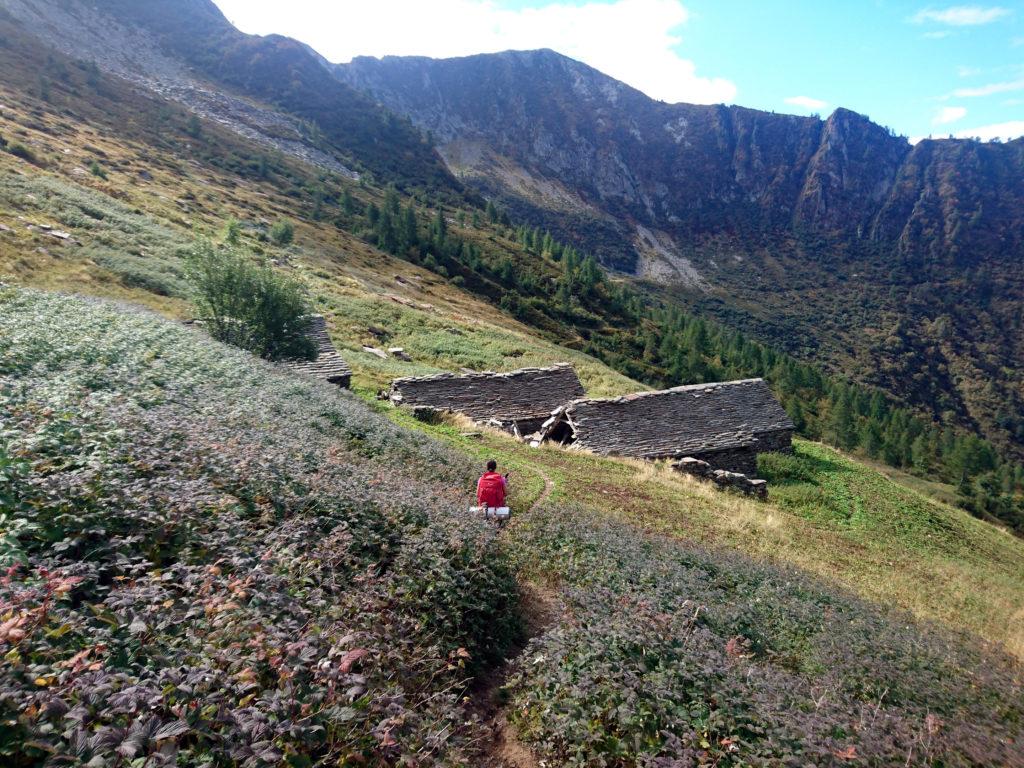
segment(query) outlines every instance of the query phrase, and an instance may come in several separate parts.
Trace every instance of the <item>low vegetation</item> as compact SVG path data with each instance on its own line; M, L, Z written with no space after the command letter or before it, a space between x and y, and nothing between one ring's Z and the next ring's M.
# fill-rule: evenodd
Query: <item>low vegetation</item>
M536 450L500 434L461 423L424 426L396 408L387 412L401 424L418 427L481 459L493 457L513 472L513 509L527 509L537 499L545 477L553 483L551 502L569 507L581 506L620 523L711 549L741 553L757 561L800 570L864 600L905 610L921 621L934 622L997 644L1018 658L1024 658L1024 544L1018 538L914 490L916 478L903 476L896 482L826 446L797 439L794 457L764 457L761 473L771 477L768 502L754 501L676 473L664 464L607 458L549 447ZM780 462L799 467L788 477L772 468Z
M698 765L1022 765L1023 687L1013 661L975 649L946 633L914 626L905 617L889 615L791 570L759 565L740 557L646 535L583 510L550 507L518 523L510 540L517 564L539 581L559 585L566 618L530 643L509 683L511 716L521 735L551 764L574 766L643 766L669 768Z
M0 762L13 767L57 764L190 766L430 763L442 757L464 763L473 736L458 694L467 675L498 658L516 633L513 577L489 526L459 514L471 471L463 459L435 442L397 428L342 392L292 377L185 328L113 305L0 288L0 468L6 513L0 540L5 569L0 584Z

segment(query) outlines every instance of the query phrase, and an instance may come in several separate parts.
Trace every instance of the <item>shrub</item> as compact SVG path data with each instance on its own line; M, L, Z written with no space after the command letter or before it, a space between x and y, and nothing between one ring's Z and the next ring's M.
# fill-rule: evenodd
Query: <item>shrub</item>
M105 180L108 178L107 174L105 170L99 163L97 160L93 160L90 165L90 171L92 175Z
M757 460L758 476L772 483L799 482L817 484L815 470L804 457L792 454L770 452L759 454Z
M289 220L280 220L271 227L269 234L271 241L278 246L285 246L291 244L294 238L294 226Z
M229 218L224 225L223 237L225 242L230 245L237 245L240 239L242 226L240 222L234 218Z
M30 148L19 142L12 142L7 147L7 151L11 154L24 160L30 163L38 165L40 163L39 159L36 155Z
M267 263L257 264L241 253L229 248L215 249L210 243L196 244L188 258L188 277L194 288L196 304L214 338L251 351L271 360L287 357L312 359L317 349L308 335L310 309L305 290L301 283L280 273Z

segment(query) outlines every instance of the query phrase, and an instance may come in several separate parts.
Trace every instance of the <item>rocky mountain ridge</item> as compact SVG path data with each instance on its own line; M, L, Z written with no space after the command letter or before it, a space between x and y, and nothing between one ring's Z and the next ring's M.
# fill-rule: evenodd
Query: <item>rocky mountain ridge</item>
M79 0L0 0L0 13L7 13L24 31L69 56L96 64L99 68L180 103L199 115L217 121L273 150L296 157L327 171L355 178L361 169L390 177L447 188L455 187L437 155L416 129L328 74L310 48L286 37L246 35L233 27L211 0L108 0L101 5Z
M637 246L636 224L667 233L675 242L732 232L747 242L771 233L805 230L843 240L892 245L907 256L934 256L939 250L970 263L972 249L990 246L995 238L1003 249L1022 249L1024 220L1011 214L1024 205L1024 139L1004 144L985 144L964 140L926 140L914 145L853 112L839 108L825 120L720 105L710 106L660 103L588 66L547 49L440 60L412 57L361 58L331 68L339 77L430 132L452 171L534 217L553 219L568 207L554 196L531 194L541 185L517 184L502 170L516 165L520 176L564 190L577 206L608 222L617 221L618 238L592 244L612 267L634 272L644 249Z

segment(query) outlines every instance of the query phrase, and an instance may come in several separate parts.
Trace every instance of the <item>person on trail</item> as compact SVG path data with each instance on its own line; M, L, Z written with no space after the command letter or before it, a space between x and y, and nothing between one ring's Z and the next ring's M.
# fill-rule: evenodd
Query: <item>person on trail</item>
M477 490L477 500L479 505L491 508L500 508L505 506L508 474L502 475L497 472L497 463L494 459L487 461L487 471L479 478Z

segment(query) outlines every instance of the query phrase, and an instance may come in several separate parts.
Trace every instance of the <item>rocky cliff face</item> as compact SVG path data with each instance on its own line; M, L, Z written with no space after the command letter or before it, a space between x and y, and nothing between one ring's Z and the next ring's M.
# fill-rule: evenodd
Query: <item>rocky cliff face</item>
M530 51L443 60L416 58L363 58L333 68L337 76L432 133L451 169L519 210L554 226L570 198L576 209L611 224L618 236L606 243L604 229L589 244L614 266L635 271L643 249L636 244L636 225L667 233L678 243L730 233L741 242L757 241L768 233L810 232L843 242L865 241L898 246L902 252L919 256L941 250L960 252L992 244L993 236L1004 246L1021 247L1024 219L1009 212L1024 208L1024 141L985 145L967 141L925 141L914 147L861 116L840 108L825 121L724 106L702 106L659 103L587 66L550 51Z

